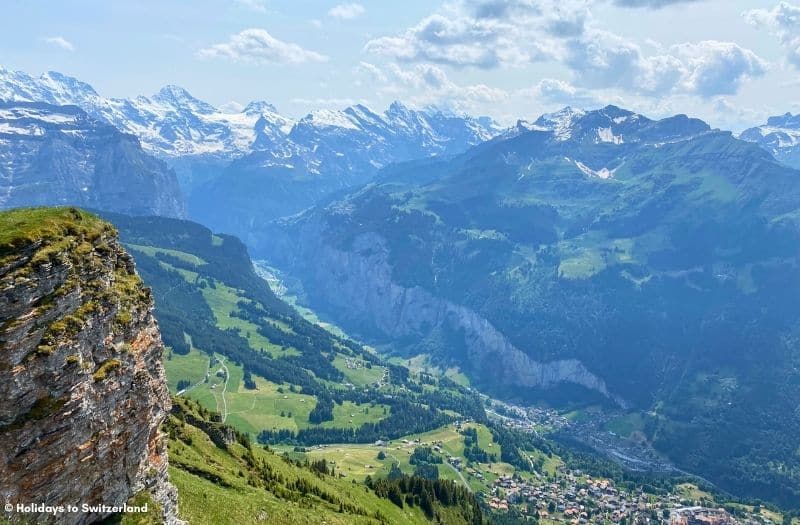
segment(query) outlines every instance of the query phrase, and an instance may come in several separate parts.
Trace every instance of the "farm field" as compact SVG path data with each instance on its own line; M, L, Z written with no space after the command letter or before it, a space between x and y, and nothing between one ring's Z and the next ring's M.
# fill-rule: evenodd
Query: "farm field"
M416 467L409 462L415 448L439 446L440 452L435 453L443 459L443 463L437 465L440 479L447 479L466 485L474 492L487 492L496 478L500 476L513 474L514 470L513 466L499 461L492 463L476 463L467 468L464 453L464 436L455 425L450 424L426 433L412 434L400 439L390 441L381 446L374 444L333 444L307 448L305 452L295 452L294 447L284 446L272 447L278 451L288 453L291 457L304 458L311 460L325 459L335 464L338 470L359 482L367 477L386 477L395 462L404 473L412 474ZM460 429L476 428L478 438L478 444L483 450L500 457L501 447L494 441L490 430L482 424L466 423ZM449 457L459 458L462 464L461 471L447 462ZM377 459L380 452L386 456L382 459ZM479 473L484 479L478 478Z
M209 368L210 356L193 347L188 355L168 354L164 364L171 393L177 393L177 383L181 380L188 380L191 386L181 395L197 400L206 408L222 413L226 423L254 436L263 430L277 430L284 429L296 431L313 425L309 421L309 414L316 404L315 397L292 391L290 384L277 385L256 376L252 377L257 389L250 390L244 387L243 368L227 361L223 356L215 356L216 363ZM323 422L322 427L357 427L369 422L376 422L390 415L390 408L380 404L365 404L359 405L346 400L340 405L335 405L333 410L334 420ZM223 362L229 376L226 388L224 377L219 375ZM209 370L209 380L205 382L206 370ZM225 393L223 402L223 388Z

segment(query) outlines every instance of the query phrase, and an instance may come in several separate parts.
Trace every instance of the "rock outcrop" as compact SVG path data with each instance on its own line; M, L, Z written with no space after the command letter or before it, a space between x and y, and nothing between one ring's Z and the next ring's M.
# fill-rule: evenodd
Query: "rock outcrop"
M164 523L176 524L177 492L168 480L166 441L159 428L169 412L170 402L161 361L163 345L152 311L154 301L137 275L131 257L121 249L113 226L74 208L46 209L24 209L0 213L0 441L0 500L5 504L37 504L79 507L75 512L6 513L7 518L24 522L77 524L92 523L109 516L110 511L84 511L82 505L121 506L132 497L148 493L152 508L159 507Z

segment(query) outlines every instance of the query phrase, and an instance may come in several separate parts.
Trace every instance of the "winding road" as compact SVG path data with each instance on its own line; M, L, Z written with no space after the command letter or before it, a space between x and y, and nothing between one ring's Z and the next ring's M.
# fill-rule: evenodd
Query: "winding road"
M224 358L220 356L220 364L225 374L225 381L221 392L221 396L223 405L222 416L222 423L225 423L228 413L227 404L225 396L225 393L227 389L229 378L229 371L226 365L225 366Z

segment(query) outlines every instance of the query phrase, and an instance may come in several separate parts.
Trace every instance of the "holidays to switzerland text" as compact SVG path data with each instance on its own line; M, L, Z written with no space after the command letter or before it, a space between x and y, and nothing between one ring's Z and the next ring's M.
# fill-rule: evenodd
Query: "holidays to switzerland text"
M67 513L97 513L101 514L122 513L148 513L148 503L136 506L125 504L112 506L103 504L93 505L88 504L72 505L60 505L56 506L43 504L38 504L32 503L28 504L18 503L14 505L8 502L3 509L7 512L12 512L28 514L50 514L55 515Z

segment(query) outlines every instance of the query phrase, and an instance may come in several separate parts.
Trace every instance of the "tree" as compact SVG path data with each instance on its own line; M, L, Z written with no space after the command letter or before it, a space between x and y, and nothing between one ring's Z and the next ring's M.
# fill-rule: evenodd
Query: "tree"
M428 491L422 491L421 497L420 506L425 514L429 519L432 519L434 515L433 501Z
M388 499L396 505L402 509L404 506L403 497L397 485L393 485L389 487L388 495Z
M389 474L387 475L387 479L390 480L394 480L399 479L403 477L403 474L399 467L398 463L393 463L390 470Z
M377 459L382 461L386 459L386 455L384 451L379 451L378 456L377 454Z

